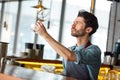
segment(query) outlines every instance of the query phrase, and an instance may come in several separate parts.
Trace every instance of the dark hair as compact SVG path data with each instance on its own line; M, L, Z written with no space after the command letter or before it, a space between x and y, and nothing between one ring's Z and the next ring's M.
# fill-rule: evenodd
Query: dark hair
M92 27L93 30L92 31L89 35L91 36L94 32L95 33L98 28L98 21L95 15L91 13L84 10L80 10L78 14L78 18L79 16L84 18L86 26L87 27Z

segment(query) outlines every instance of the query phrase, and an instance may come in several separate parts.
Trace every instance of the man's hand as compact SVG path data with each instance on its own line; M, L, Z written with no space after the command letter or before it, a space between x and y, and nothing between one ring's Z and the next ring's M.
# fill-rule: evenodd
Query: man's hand
M43 39L47 41L52 48L61 56L65 59L71 61L76 61L76 55L72 53L74 52L71 51L67 48L58 42L50 35L48 33L45 28L45 27L39 19L36 24L35 31L36 32L41 36L42 36Z
M45 27L41 21L39 20L38 20L35 27L35 32L36 32L41 36L45 36L43 35L47 34L46 28Z

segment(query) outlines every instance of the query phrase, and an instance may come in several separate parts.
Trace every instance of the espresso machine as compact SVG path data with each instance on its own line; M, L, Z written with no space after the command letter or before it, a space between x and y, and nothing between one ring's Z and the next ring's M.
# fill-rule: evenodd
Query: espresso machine
M29 43L25 43L25 52L27 53L27 57L30 58L43 59L44 45L42 44L37 44ZM35 45L35 49L34 47Z
M6 62L5 60L7 55L8 43L4 42L0 42L0 72L3 73L5 68Z

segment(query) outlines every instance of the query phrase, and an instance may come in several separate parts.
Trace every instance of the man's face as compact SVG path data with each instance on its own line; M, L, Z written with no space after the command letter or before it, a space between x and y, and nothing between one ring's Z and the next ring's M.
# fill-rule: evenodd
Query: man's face
M75 37L81 37L85 35L86 34L85 29L86 29L85 26L84 18L82 17L77 17L74 22L71 28L71 35Z

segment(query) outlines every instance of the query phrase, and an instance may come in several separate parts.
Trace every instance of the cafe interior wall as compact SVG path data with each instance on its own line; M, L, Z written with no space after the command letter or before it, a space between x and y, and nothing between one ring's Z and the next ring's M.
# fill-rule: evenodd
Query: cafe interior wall
M91 0L87 1L89 0L78 0L74 1L74 0L69 1L71 0L66 0L65 12L65 16L64 21L62 33L62 39L61 43L67 47L68 47L75 44L75 40L72 36L71 38L70 32L70 28L76 16L78 11L80 10L78 9L84 9L88 11L90 11ZM98 18L99 24L99 28L97 32L93 35L92 39L92 43L97 44L101 48L103 54L104 53L106 50L107 36L108 28L109 18L109 14L110 10L111 2L106 0L96 0L95 8L95 12L94 13ZM48 30L53 37L55 37L56 40L60 40L58 38L59 33L60 17L56 17L57 15L55 14L57 14L53 8L53 7L57 8L55 4L56 3L54 3L52 7L52 11L53 11L51 15L51 20L50 29L48 29ZM8 54L11 55L12 53L13 47L14 43L13 45L14 38L10 39L7 38L11 38L11 36L11 35L14 36L12 32L15 28L16 27L12 27L16 25L14 24L12 24L12 20L16 21L16 17L13 17L15 18L9 21L11 21L9 25L10 26L8 32L9 30L10 35L6 34L3 31L2 35L3 34L6 36L10 36L10 37L7 37L6 41L10 43L9 46ZM41 37L38 38L39 43L42 43L40 42L47 44L44 46L48 46L46 47L46 51L48 48L48 51L49 52L45 52L44 57L45 58L52 59L56 59L56 53L55 51L51 49L51 47L45 42L41 38ZM36 15L35 11L28 14L30 15L28 17L32 16L31 20L32 18L33 20L29 22L29 24L23 26L26 27L25 26L30 26L25 29L27 29L31 26L29 25L33 22L35 22L35 19ZM58 13L59 13L58 16L60 16L61 15L59 11L61 11L62 4L61 6L62 0L58 1L60 3L59 7L60 8L55 10L59 10ZM33 36L32 37L28 39L32 39L26 41L33 42L34 38L34 33L31 31L31 33L29 33ZM21 49L21 47L19 47L20 49L20 50L19 49L17 49L18 53L17 54L21 53L20 52L20 51L24 51L24 47L23 48L24 44L23 44L22 46L21 44L22 48L23 50L22 50ZM21 21L19 25L20 25L26 20L21 19ZM15 2L11 3L17 6L18 4L19 3ZM5 41L5 37L3 36L1 40L4 41ZM53 32L54 32L55 30L57 35L55 36ZM37 4L37 0L36 1L35 3L35 0L33 5ZM24 42L25 43L25 39L23 38L19 38L22 39ZM70 16L66 16L70 13L72 14ZM57 1L57 0L53 0L53 2L58 2ZM17 9L14 10L16 10L15 12L17 15ZM53 16L57 18L58 19L54 19ZM25 35L21 33L21 36ZM54 53L55 54L51 56L52 53ZM24 6L24 9L25 10L28 10L26 9L25 8ZM21 10L21 15L22 13L22 8ZM102 59L103 59L103 55L102 53ZM31 0L31 3L33 3L32 0ZM26 3L28 2L24 2L22 3ZM0 6L1 8L1 4L0 2ZM29 3L30 1L27 0ZM30 3L28 4L32 5ZM27 30L28 31L30 31L31 30ZM52 50L50 51L49 51L50 49ZM30 11L25 11L28 12ZM15 7L17 8L19 7ZM19 46L21 45L19 45L17 45ZM74 11L71 11L72 10Z

